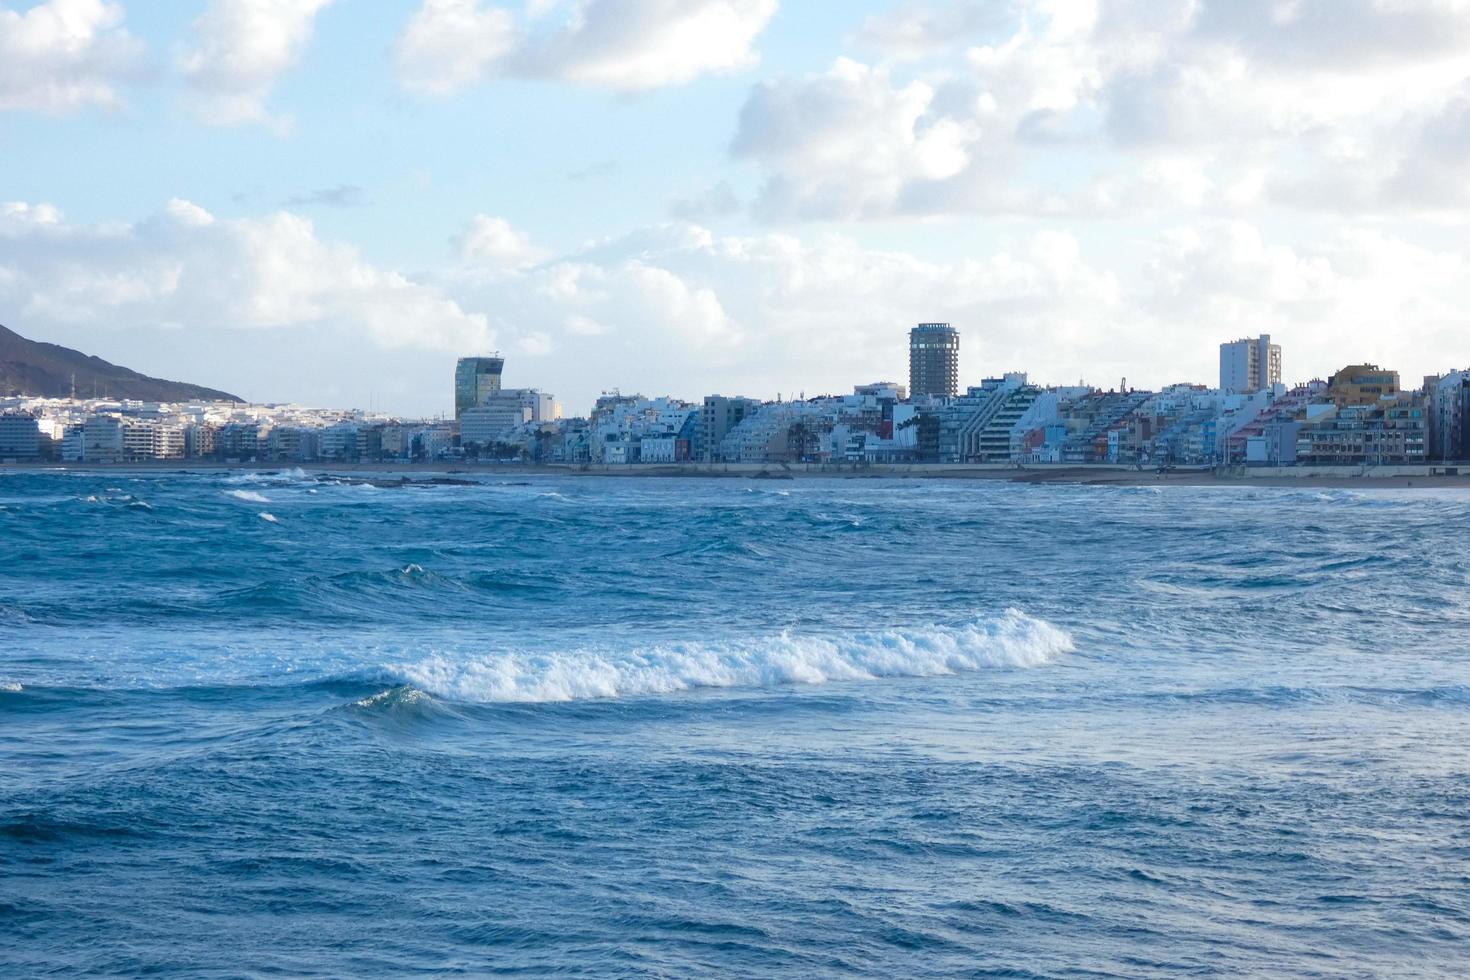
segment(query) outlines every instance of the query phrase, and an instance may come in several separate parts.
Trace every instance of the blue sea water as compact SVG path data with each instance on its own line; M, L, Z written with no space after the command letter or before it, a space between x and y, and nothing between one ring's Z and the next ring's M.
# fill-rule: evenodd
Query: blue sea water
M477 486L373 487L301 474L0 473L0 975L299 976L1464 976L1470 965L1470 500L1466 492L1030 486L983 482L795 481L479 477Z

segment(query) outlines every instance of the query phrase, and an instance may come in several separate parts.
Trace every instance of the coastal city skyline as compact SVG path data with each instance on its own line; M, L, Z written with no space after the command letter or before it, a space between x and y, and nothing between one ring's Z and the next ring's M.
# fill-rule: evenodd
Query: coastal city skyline
M566 416L552 391L506 385L507 358L497 355L459 357L452 373L453 416L416 420L382 412L249 403L197 396L179 402L139 399L78 399L71 376L71 398L13 395L0 399L0 460L105 463L193 459L229 463L354 462L509 462L558 465L701 464L1092 464L1169 468L1426 466L1470 462L1470 369L1453 368L1409 382L1395 368L1357 361L1306 383L1286 384L1284 347L1267 334L1220 342L1216 385L1180 381L1157 390L1134 387L1124 377L1113 387L1038 384L1025 372L1011 370L962 387L960 330L946 322L921 322L908 330L908 384L882 378L854 384L850 393L806 394L764 399L741 393L709 393L689 401L677 395L603 390L585 415Z
M521 5L477 0L381 0L366 17L348 3L220 0L161 5L112 0L8 0L0 5L0 321L24 335L251 398L426 416L452 412L439 379L455 356L498 350L571 406L590 405L602 389L777 392L845 390L857 377L903 377L895 325L926 320L958 323L970 382L1019 369L1048 384L1161 386L1214 377L1214 341L1269 332L1291 347L1292 382L1331 374L1343 349L1416 378L1464 361L1469 285L1463 135L1470 42L1456 3L1193 3L1166 8L1080 0L795 4L764 0L564 0Z

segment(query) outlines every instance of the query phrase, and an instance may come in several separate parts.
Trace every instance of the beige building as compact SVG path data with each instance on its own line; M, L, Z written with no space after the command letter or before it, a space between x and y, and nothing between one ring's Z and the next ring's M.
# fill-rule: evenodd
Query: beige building
M1380 368L1373 364L1349 365L1334 374L1327 387L1326 395L1336 406L1372 405L1383 399L1396 397L1400 390L1399 372Z

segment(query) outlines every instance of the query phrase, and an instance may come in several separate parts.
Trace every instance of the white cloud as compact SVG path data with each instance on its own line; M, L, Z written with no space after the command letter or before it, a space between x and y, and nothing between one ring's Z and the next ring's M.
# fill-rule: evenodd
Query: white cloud
M848 59L839 59L826 74L791 83L777 81L757 86L743 108L732 149L736 156L758 160L773 169L778 177L765 193L768 207L774 198L792 198L799 210L821 216L840 217L895 209L909 181L939 181L956 175L971 162L967 147L972 140L969 125L951 118L935 118L929 114L935 91L922 81L895 88L886 70L870 68Z
M686 83L703 74L732 72L749 68L759 60L752 44L776 11L776 0L575 0L533 3L523 25L507 10L483 0L425 0L396 42L395 52L400 82L412 91L444 96L494 76L554 79L630 92Z
M917 58L948 48L979 35L1002 32L1012 25L1015 15L1014 4L1005 0L951 0L933 3L911 0L894 9L868 18L850 40L858 46L877 50L890 57Z
M347 342L387 349L420 348L450 351L485 347L494 339L483 316L470 314L436 290L368 262L351 246L322 240L309 220L285 211L253 219L223 220L193 203L176 199L152 216L131 225L73 225L47 205L0 205L0 263L15 272L4 299L20 325L108 325L124 329L171 325L190 331L248 330L327 331Z
M192 25L189 45L180 53L177 66L192 89L191 108L201 121L214 125L265 123L281 128L285 120L271 116L266 104L279 77L297 63L311 39L315 16L333 0L213 0L204 14Z
M695 222L728 216L739 212L743 207L739 196L729 181L723 179L692 192L675 194L670 203L670 213L678 219Z
M517 30L514 17L509 11L474 0L425 0L395 43L395 56L399 80L406 88L426 94L447 95L482 80L517 44Z
M121 26L125 14L121 4L102 0L47 0L22 13L0 8L0 110L35 110L60 114L91 106L113 108L123 104L116 86L138 77L142 66L143 46Z
M1466 212L1453 150L1456 94L1470 73L1470 3L1465 0L1202 0L1170 6L1123 0L1017 0L1004 29L989 19L1008 5L908 6L868 22L856 39L891 56L921 58L912 68L839 59L827 73L767 81L751 90L741 114L734 153L760 163L768 180L755 211L771 218L860 218L976 212L1051 215L1187 208L1222 212L1277 202L1358 212L1400 206L1412 196L1418 209Z
M1285 373L1289 380L1306 380L1312 375L1322 376L1348 363L1370 361L1401 370L1405 383L1415 384L1422 375L1457 366L1464 360L1464 285L1467 262L1462 253L1436 251L1372 229L1344 227L1318 241L1293 247L1267 241L1258 228L1240 221L1220 221L1174 231L1161 238L1144 273L1153 290L1142 303L1149 319L1162 324L1210 326L1223 338L1269 332L1286 343Z
M458 256L464 261L488 266L512 268L533 265L547 257L546 251L534 245L526 234L516 229L506 219L479 214L474 216L466 227L452 242Z
M532 72L591 85L629 91L645 90L688 82L701 74L732 72L752 67L759 59L751 47L777 9L776 0L582 0L574 5L565 27L526 53Z

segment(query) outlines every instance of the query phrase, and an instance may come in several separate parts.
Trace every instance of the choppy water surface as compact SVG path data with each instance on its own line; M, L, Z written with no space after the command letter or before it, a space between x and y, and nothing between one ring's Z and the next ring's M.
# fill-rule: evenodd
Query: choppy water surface
M0 474L0 972L177 976L486 974L892 976L1464 975L1470 955L1470 498L1461 492L1029 487L987 483L550 479L388 489L283 476L25 473Z

